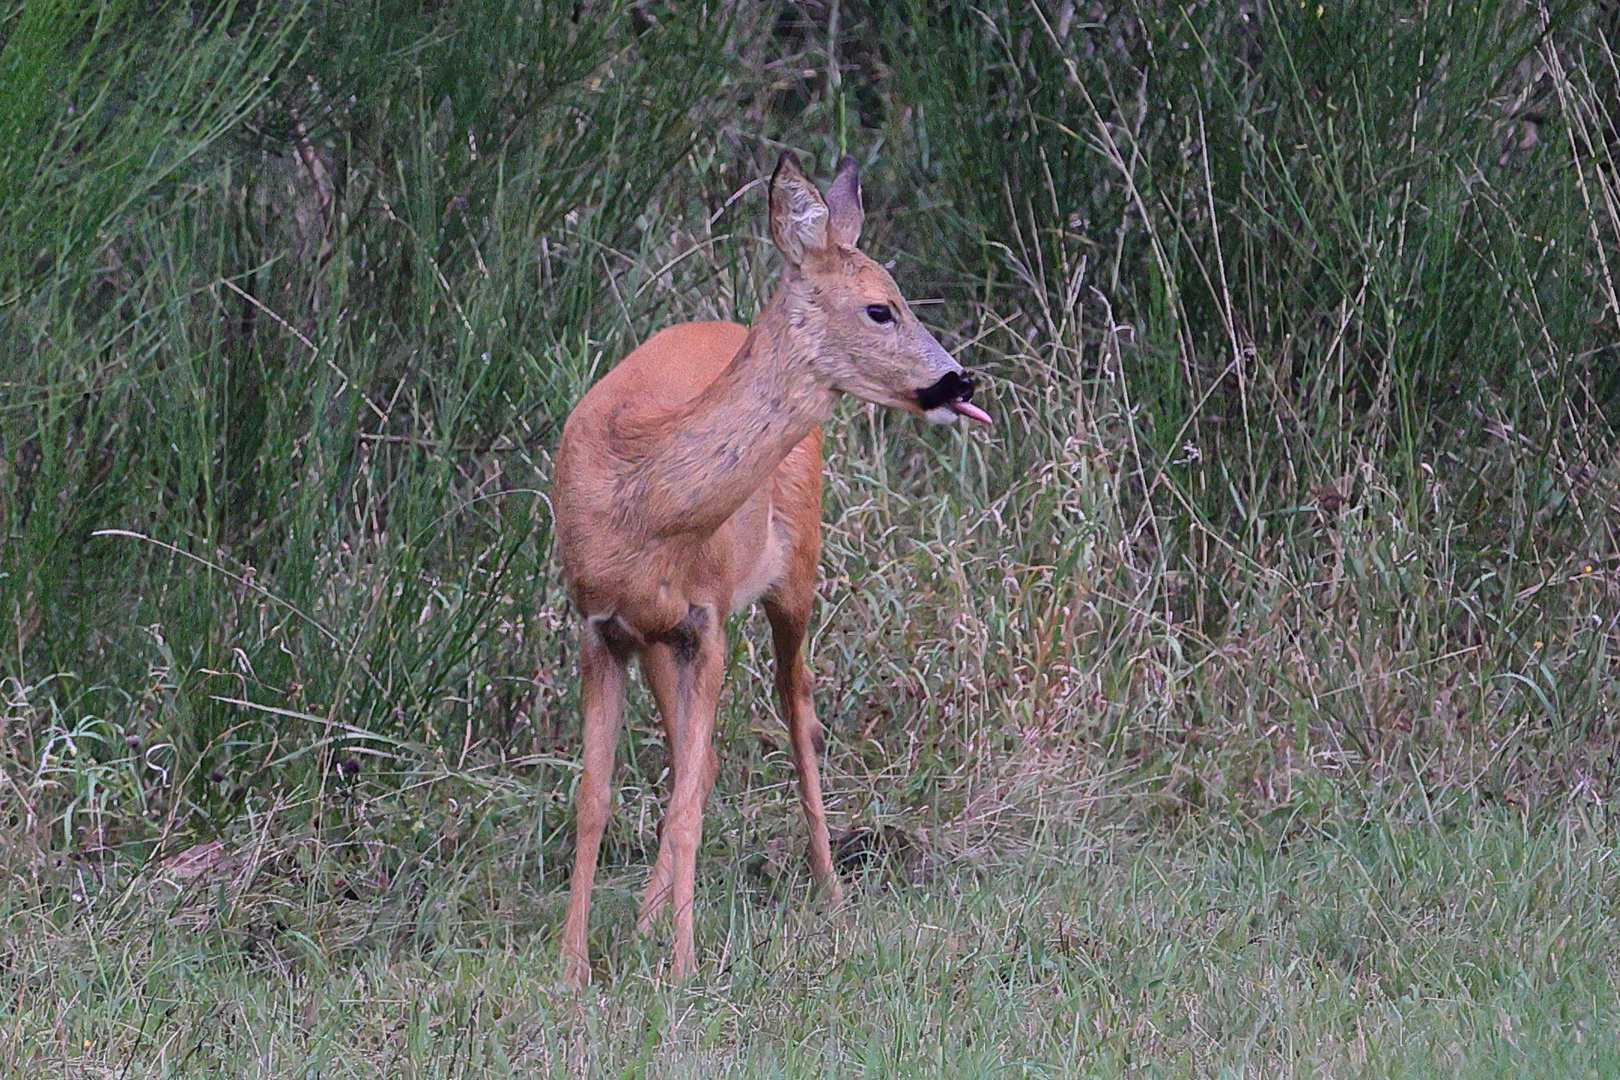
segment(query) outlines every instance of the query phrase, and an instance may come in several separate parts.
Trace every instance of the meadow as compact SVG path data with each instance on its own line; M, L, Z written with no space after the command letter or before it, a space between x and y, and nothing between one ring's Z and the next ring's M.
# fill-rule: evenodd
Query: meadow
M1620 18L1613 3L1350 4L903 0L158 3L9 0L0 21L0 1074L42 1076L1606 1077L1620 1075L1620 824L1610 814L1620 760ZM575 634L550 547L549 461L563 417L589 383L658 327L686 319L752 319L777 273L760 181L786 146L824 183L843 152L862 162L867 252L885 263L939 340L978 376L993 430L940 430L848 400L828 426L823 577L811 643L836 860L850 895L834 909L813 898L762 616L739 616L719 723L722 763L698 864L698 975L670 983L664 941L634 936L635 899L656 847L665 753L646 693L634 688L592 927L595 985L564 991L555 939L566 899L576 747Z

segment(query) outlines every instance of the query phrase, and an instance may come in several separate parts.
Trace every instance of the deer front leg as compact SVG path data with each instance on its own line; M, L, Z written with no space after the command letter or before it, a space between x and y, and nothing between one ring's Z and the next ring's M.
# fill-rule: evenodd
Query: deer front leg
M666 712L672 784L657 860L643 901L640 924L648 927L667 901L673 905L674 941L670 972L674 978L684 978L695 969L694 911L696 855L701 842L703 812L718 766L713 744L713 729L721 685L725 653L724 628L714 608L695 606L667 640L669 667L663 673L673 676L673 718ZM649 671L660 670L656 661Z
M814 883L835 903L842 900L844 890L832 864L828 827L821 786L818 756L824 748L823 728L814 711L812 698L813 678L803 657L803 643L808 623L808 595L802 605L789 606L779 602L767 601L766 612L772 627L777 667L776 682L785 721L788 727L797 774L800 797L810 835L809 860Z
M624 701L626 657L615 653L603 641L598 627L587 619L581 631L581 698L583 718L583 767L576 789L576 850L569 905L561 940L566 982L579 988L589 983L590 973L587 940L589 908L599 849L610 808L612 772Z
M641 657L642 670L659 709L668 752L669 789L672 794L677 782L677 771L674 747L681 714L681 693L680 672L673 650L669 644L660 643L650 647ZM656 861L649 874L639 911L637 926L638 933L648 934L671 898L673 855L673 847L661 838ZM701 800L704 804L712 789L718 766L718 758L712 745L704 760L705 773Z

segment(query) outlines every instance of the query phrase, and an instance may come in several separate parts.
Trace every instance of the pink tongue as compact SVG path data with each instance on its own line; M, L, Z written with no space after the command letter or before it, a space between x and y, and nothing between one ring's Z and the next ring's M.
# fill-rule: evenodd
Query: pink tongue
M950 407L957 413L984 424L993 426L993 421L990 415L967 401L957 401L951 403Z

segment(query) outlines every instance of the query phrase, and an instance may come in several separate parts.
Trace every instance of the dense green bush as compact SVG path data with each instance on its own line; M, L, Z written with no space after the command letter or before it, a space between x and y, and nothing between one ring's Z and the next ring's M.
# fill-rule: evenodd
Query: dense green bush
M1611 791L1616 716L1617 212L1612 17L1588 6L1168 5L813 3L699 5L484 0L457 4L10 5L0 23L1 209L0 596L7 821L32 847L132 860L217 835L267 806L318 824L336 790L417 808L438 783L487 769L520 784L554 863L564 828L572 668L568 618L549 557L548 452L562 417L588 382L658 325L687 317L750 318L772 274L756 181L785 144L826 168L845 149L867 162L868 241L966 362L988 373L997 431L963 438L850 405L832 425L825 600L815 647L842 823L978 823L987 797L1015 817L1072 796L1154 819L1203 812L1309 820L1335 802L1409 798L1413 789L1536 802ZM756 632L742 632L726 727L771 729ZM625 799L651 799L657 748L643 725L632 734ZM733 791L781 760L734 737Z

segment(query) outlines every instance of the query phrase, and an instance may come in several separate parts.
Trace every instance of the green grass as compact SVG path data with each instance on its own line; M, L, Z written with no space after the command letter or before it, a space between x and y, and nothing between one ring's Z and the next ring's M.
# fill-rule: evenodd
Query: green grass
M1599 823L1575 815L1534 825L1515 815L1436 814L1432 820L1340 822L1308 838L1269 842L1204 835L1142 839L1043 822L1017 858L986 860L913 882L867 875L844 907L827 915L804 906L804 878L781 890L714 858L701 895L707 962L694 982L674 988L658 979L659 951L628 934L634 882L610 880L604 906L618 918L596 943L605 953L607 987L577 996L560 989L549 943L534 937L561 916L558 898L517 869L503 844L432 870L418 867L349 899L296 885L273 867L297 854L249 846L238 864L180 883L151 878L136 896L32 918L78 922L79 936L35 932L6 946L16 987L2 1062L14 1075L449 1076L1608 1076L1620 1065L1613 1034L1620 1006L1608 944L1616 934L1616 867Z
M0 787L0 1063L21 1075L262 1073L847 1074L1222 1075L1609 1075L1615 1011L1609 906L1620 717L1620 189L1616 185L1616 24L1600 5L1136 5L1107 15L1070 3L572 3L80 5L0 4ZM758 616L740 617L720 724L725 761L700 863L700 976L686 988L661 983L662 943L631 940L630 898L654 848L664 754L642 694L633 707L593 935L602 987L578 1002L557 992L554 938L570 851L575 720L573 630L550 553L549 454L562 419L589 382L656 328L685 318L752 318L775 273L757 181L786 145L825 175L845 150L865 165L866 240L948 347L985 378L993 432L943 432L848 402L829 428L823 587L812 644L834 833L870 877L832 914L805 902L800 830Z

